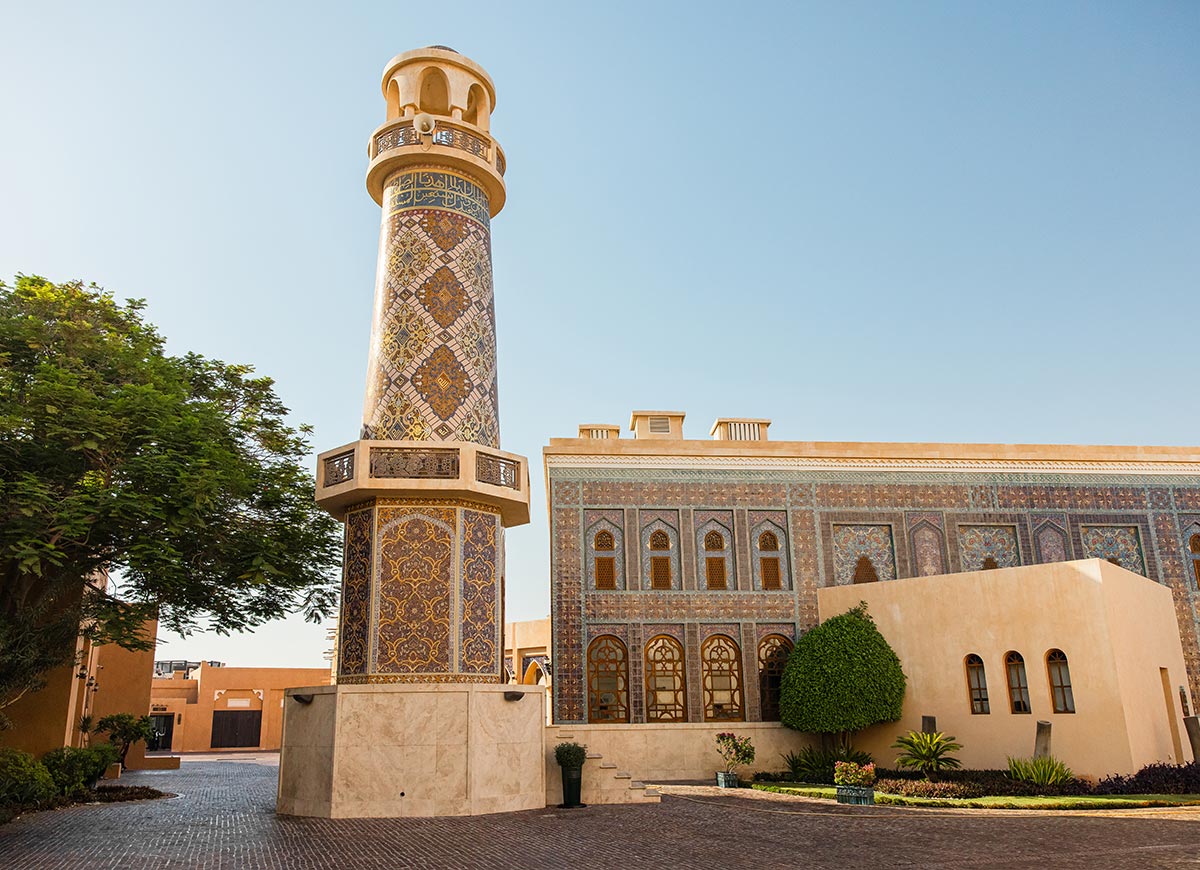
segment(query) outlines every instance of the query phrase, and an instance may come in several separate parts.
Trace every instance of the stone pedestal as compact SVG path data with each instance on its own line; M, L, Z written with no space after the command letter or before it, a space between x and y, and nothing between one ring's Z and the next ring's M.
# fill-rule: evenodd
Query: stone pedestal
M543 808L546 804L542 739L545 720L545 688L536 686L441 683L435 684L343 685L293 689L286 691L277 811L284 814L333 818L471 815Z

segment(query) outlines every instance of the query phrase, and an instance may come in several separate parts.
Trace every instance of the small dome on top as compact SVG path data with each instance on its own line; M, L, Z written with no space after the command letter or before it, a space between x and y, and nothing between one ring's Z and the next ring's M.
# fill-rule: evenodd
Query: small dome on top
M431 45L426 47L430 49L435 49L447 51L457 54L459 53L454 49L448 46L442 45Z

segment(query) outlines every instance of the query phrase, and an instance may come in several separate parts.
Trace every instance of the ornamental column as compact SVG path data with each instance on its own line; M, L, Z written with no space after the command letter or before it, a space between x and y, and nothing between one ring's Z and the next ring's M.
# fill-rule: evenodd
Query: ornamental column
M403 53L387 64L382 81L388 120L371 135L366 186L382 211L366 394L361 440L322 454L317 463L317 502L345 524L345 555L337 653L338 683L503 682L503 529L528 522L529 483L526 458L500 451L490 225L505 203L504 154L488 130L496 89L480 65L441 45Z

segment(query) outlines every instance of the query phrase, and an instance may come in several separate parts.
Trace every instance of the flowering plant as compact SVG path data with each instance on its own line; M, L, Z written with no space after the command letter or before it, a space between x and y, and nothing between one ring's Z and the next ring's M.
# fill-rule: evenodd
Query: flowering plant
M716 734L717 750L725 764L726 772L732 773L737 766L748 764L754 761L755 753L750 737L739 737L735 734L727 732Z
M875 782L876 775L874 762L861 765L853 762L835 761L834 781L836 785L847 786L872 787Z

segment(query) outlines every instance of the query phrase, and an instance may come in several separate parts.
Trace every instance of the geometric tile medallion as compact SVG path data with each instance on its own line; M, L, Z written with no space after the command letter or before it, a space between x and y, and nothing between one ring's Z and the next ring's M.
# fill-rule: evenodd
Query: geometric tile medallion
M435 414L443 420L447 420L454 415L466 397L470 394L472 386L469 376L453 352L443 344L437 348L421 365L413 375L412 382L421 396Z
M470 305L470 300L464 288L448 267L442 266L422 284L417 296L438 325L445 328L453 324Z

